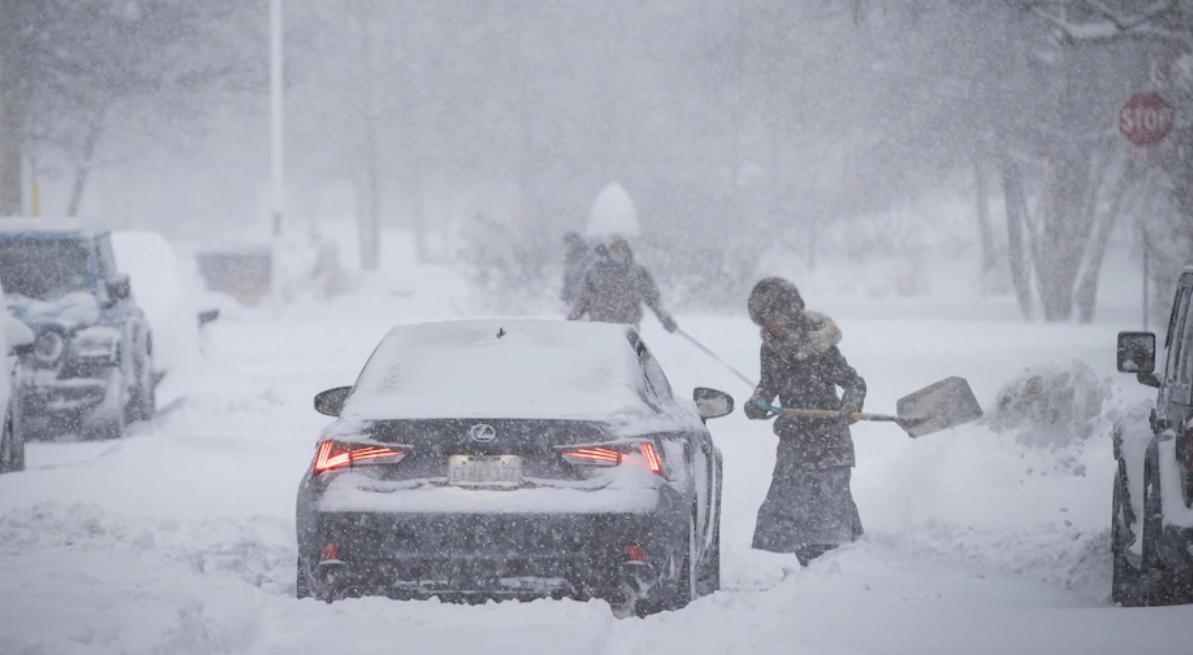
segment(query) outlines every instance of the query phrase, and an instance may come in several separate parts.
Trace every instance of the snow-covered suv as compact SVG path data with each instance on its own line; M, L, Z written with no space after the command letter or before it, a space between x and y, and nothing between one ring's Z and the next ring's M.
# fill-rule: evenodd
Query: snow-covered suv
M1155 334L1148 332L1123 332L1118 335L1117 360L1118 371L1135 374L1141 384L1158 388L1158 398L1147 422L1138 414L1119 421L1113 430L1114 452L1118 465L1114 484L1112 513L1113 599L1125 605L1157 605L1193 602L1193 268L1181 274L1164 343L1163 371L1157 371Z
M27 368L20 389L26 422L31 433L80 432L88 436L121 437L129 420L152 418L155 409L152 336L143 312L133 297L128 276L118 272L108 233L41 219L34 221L0 220L0 280L7 292L10 310L36 333L33 352L23 358Z

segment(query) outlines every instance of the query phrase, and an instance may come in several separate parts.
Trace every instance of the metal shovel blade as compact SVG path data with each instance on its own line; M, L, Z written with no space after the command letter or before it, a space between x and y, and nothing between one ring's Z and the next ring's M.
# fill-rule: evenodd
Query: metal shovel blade
M963 378L954 376L942 380L910 394L898 400L897 405L898 424L912 437L918 437L973 421L981 417L983 412L967 381Z

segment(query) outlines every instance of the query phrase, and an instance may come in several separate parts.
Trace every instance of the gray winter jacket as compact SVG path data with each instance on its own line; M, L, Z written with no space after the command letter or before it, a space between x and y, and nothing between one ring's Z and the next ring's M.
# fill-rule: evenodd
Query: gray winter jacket
M585 272L569 317L572 321L586 316L592 321L631 324L637 325L642 317L641 305L645 304L662 318L667 315L661 306L661 296L652 276L643 266L631 258L624 262L619 262L607 256L602 247L598 247Z
M776 337L764 328L761 352L761 380L751 399L770 404L777 395L783 408L818 409L838 409L848 404L862 409L866 392L865 382L848 363L837 347L841 339L841 331L829 317L813 312L804 312L808 327L797 335L785 339ZM817 419L780 416L775 423L774 430L781 440L781 450L794 460L790 464L798 468L818 469L854 465L854 450L847 423L838 419ZM837 386L844 390L844 396L838 396Z

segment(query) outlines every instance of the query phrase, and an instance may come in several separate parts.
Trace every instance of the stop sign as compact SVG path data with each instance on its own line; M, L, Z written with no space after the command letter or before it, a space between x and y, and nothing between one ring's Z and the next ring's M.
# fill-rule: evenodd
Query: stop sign
M1121 133L1134 145L1140 147L1155 147L1169 134L1173 126L1174 116L1173 108L1156 92L1145 92L1132 95L1120 109L1119 126Z

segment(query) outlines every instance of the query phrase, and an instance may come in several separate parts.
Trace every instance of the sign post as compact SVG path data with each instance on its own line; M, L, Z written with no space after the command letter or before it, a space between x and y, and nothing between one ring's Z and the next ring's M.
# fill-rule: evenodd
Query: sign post
M1174 110L1158 92L1141 92L1133 94L1124 104L1119 113L1119 130L1136 148L1149 149L1158 146L1172 130L1174 122ZM1146 230L1141 221L1140 226L1142 239L1143 255L1142 288L1143 293L1142 306L1143 329L1147 330L1149 318L1149 261L1150 251Z

